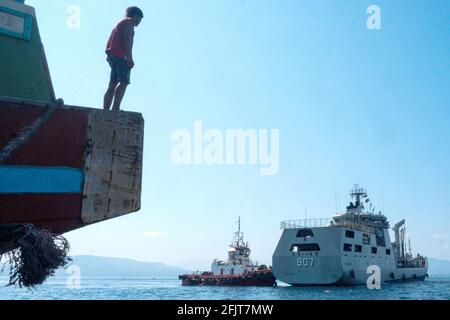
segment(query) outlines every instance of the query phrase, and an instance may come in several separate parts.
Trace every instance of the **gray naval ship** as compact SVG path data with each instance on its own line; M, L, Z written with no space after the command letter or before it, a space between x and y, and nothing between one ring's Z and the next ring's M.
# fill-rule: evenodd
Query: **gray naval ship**
M375 212L365 190L356 185L351 192L352 201L347 207L345 213L338 214L329 219L317 219L286 221L281 223L282 234L273 256L273 273L278 280L295 286L306 285L353 285L366 284L375 267L380 273L380 282L408 280L422 280L427 277L428 263L427 258L420 256L413 257L410 244L408 251L405 241L405 220L398 222L393 228L395 235L395 241L391 243L389 232L389 223L383 214ZM365 210L365 206L370 206L369 210Z

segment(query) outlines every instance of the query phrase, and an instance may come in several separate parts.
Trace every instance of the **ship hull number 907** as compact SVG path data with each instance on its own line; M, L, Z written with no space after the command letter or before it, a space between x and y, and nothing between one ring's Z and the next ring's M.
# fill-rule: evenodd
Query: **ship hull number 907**
M307 257L303 258L299 257L298 259L297 257L297 266L300 267L313 267L314 263L314 258L310 257Z

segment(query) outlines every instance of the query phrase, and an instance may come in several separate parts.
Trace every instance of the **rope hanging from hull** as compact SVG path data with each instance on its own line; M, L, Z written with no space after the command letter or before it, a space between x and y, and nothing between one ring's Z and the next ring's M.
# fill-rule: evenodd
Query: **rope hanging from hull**
M4 163L7 160L12 156L14 152L26 143L29 139L33 137L36 133L53 115L58 108L64 104L64 101L61 99L56 100L58 101L48 104L47 109L41 116L36 119L32 125L22 128L20 132L5 146L0 151L0 164Z
M10 270L9 286L15 286L32 288L43 283L49 277L53 275L58 268L66 266L72 260L68 257L69 247L69 243L64 237L52 234L46 230L40 229L33 225L11 224L0 224L0 242L8 243L12 246L6 248L10 251L0 256L0 261L2 256L6 256Z

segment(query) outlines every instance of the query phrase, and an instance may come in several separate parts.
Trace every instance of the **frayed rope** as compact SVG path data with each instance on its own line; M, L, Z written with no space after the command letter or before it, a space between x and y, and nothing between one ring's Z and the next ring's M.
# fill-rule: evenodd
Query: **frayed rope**
M46 279L54 274L57 269L65 266L72 261L68 254L70 247L68 242L64 237L52 234L46 230L39 229L33 225L0 225L0 240L11 242L14 249L5 254L9 263L10 271L10 277L8 286L15 286L32 288L45 282ZM2 256L0 254L0 261Z

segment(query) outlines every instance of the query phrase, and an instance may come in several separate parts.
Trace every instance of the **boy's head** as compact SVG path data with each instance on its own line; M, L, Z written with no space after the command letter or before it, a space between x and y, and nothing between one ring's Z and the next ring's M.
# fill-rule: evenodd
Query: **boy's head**
M129 18L133 19L135 23L135 26L138 26L140 23L144 15L141 9L137 7L130 7L126 9L126 17Z

